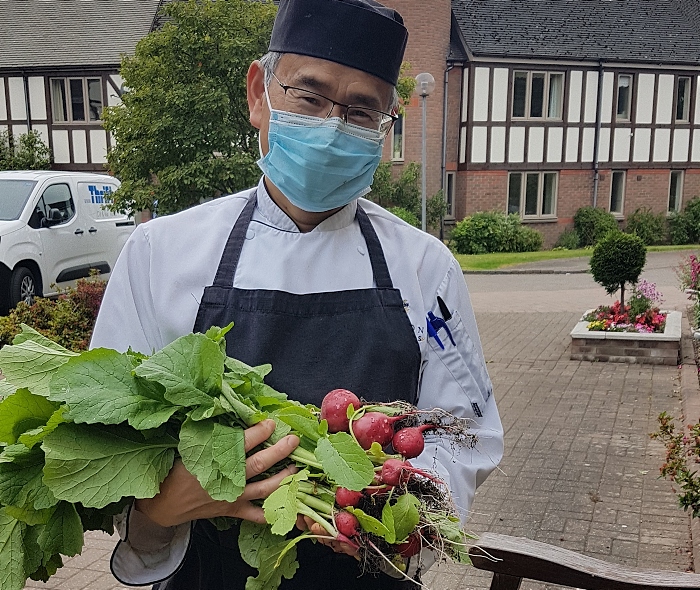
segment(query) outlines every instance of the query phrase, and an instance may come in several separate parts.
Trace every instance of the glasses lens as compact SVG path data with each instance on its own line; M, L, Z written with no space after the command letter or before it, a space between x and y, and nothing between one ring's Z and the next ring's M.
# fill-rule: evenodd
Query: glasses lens
M323 96L310 91L293 87L288 87L286 93L286 106L288 111L311 116L320 117L326 117L332 109L332 101Z

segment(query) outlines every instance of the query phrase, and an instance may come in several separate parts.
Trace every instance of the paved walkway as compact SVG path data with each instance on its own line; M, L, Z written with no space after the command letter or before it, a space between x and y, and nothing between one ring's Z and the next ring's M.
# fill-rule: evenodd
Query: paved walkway
M474 532L494 531L544 541L616 563L639 567L685 571L692 562L689 520L678 507L669 483L657 478L663 452L660 444L647 437L656 428L656 418L662 410L680 413L679 372L677 368L573 361L568 359L569 331L584 309L610 300L588 274L556 275L467 275L485 352L506 433L506 453L499 472L494 473L478 491L470 524ZM114 541L105 535L90 532L82 555L70 560L47 584L31 582L26 588L73 590L115 590L124 588L109 575L108 560ZM425 582L433 590L460 590L488 588L491 575L463 566L443 566L427 574ZM681 255L659 257L651 255L645 272L671 302L670 308L684 309L686 302L677 289L672 270ZM523 590L544 586L523 583Z

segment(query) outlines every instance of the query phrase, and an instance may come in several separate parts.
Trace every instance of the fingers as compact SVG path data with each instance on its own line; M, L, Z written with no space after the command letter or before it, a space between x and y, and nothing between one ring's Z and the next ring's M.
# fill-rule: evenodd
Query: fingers
M271 467L289 455L299 444L299 437L290 435L283 438L272 446L261 450L248 457L246 461L246 479L249 479L264 472ZM246 442L248 439L247 432L253 428L246 430Z
M245 430L245 449L246 453L255 447L261 444L270 437L270 436L274 431L276 426L274 420L267 419L269 420L264 420L250 427Z
M264 516L264 512L262 508L253 504L249 501L245 501L239 498L235 503L229 505L231 508L229 516L258 523L259 524L267 524Z
M262 499L266 498L277 489L284 478L296 472L297 468L294 466L290 466L273 476L260 481L247 483L243 493L240 498L244 500Z
M343 553L356 558L359 559L358 549L348 544L336 540L326 539L318 539L318 542L329 547L337 553ZM322 536L327 536L328 534L322 526L308 518L311 523L309 529L312 534Z

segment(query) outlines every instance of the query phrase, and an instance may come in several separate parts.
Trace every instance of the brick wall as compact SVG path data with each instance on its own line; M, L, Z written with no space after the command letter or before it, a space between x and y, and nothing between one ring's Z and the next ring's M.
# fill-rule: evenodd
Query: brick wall
M449 47L451 16L451 5L449 0L432 0L429 4L429 11L425 2L413 0L383 0L384 4L399 11L410 34L404 60L411 64L411 69L407 74L414 77L421 72L428 72L434 76L436 84L434 92L427 98L427 194L431 195L438 191L441 185L442 141L444 82L444 73ZM406 110L404 126L404 163L415 162L420 163L422 158L422 110L420 97L414 96ZM400 171L402 164L396 164L396 171Z

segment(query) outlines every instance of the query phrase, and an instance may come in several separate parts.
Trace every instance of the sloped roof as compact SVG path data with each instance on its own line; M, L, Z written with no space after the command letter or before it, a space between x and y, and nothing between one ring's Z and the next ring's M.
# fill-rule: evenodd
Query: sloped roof
M149 33L159 4L159 0L0 0L0 68L107 65L119 65L123 53L131 54L139 40Z
M468 50L475 56L486 57L528 58L631 62L700 65L700 2L696 0L452 0L453 13Z

